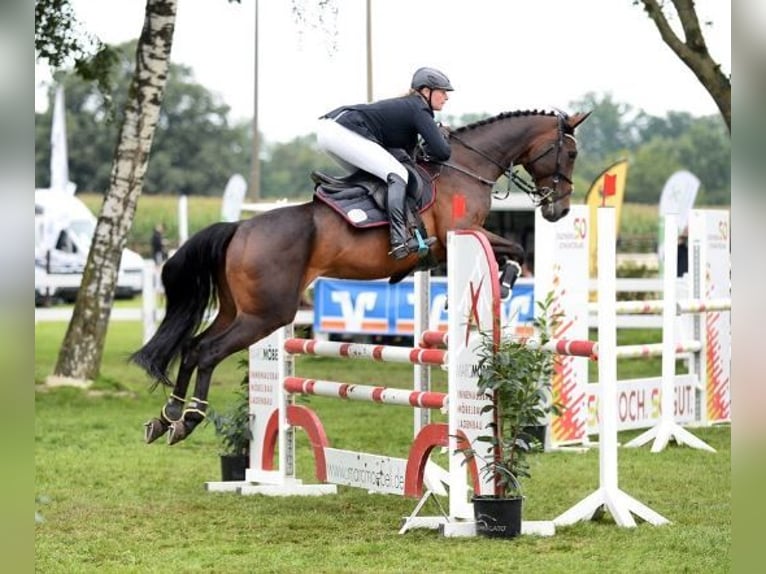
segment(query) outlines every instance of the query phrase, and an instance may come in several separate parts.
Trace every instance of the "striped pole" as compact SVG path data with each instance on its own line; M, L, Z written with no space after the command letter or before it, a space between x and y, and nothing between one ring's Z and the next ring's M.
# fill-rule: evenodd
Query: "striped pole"
M711 311L726 311L731 309L731 298L707 299L686 299L678 300L676 306L676 315L690 313L703 313ZM621 301L616 303L616 313L621 314L652 315L659 315L663 313L664 307L664 300L643 300L639 301ZM589 306L589 312L598 312L598 303L591 303Z
M297 354L358 359L364 359L385 362L441 366L447 364L447 351L439 349L410 348L393 346L323 341L312 339L290 338L285 341L285 351L292 354Z
M554 339L545 344L542 349L558 355L585 357L594 361L599 360L599 346L597 341L579 340ZM658 343L617 346L617 358L644 358L663 355L663 343ZM702 349L701 342L689 340L677 343L675 347L675 353L696 352ZM539 341L530 338L527 343L530 347L535 348L539 347Z
M447 404L447 394L427 391L414 391L376 386L360 385L296 377L285 377L284 382L284 390L290 393L331 397L359 401L434 409L445 409Z
M678 301L678 313L702 313L712 311L731 311L731 298L719 298L717 299L709 299L705 300L701 299L691 299Z
M584 340L556 339L551 339L544 345L540 346L540 341L535 339L530 338L524 340L525 344L531 348L541 348L546 351L559 355L585 357L596 361L598 354L598 343L594 341Z
M616 354L617 358L645 358L659 356L663 356L663 343L652 343L650 344L642 344L618 346ZM674 348L676 354L688 352L699 352L702 348L701 342L697 341L684 341L676 344Z
M448 335L447 331L435 331L427 330L422 333L420 345L427 348L438 347L447 347L448 343Z

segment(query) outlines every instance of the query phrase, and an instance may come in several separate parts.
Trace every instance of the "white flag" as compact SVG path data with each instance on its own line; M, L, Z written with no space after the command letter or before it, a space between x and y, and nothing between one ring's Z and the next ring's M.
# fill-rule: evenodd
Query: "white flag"
M65 112L64 91L63 86L59 85L56 89L53 111L51 136L50 183L50 188L54 190L65 192L74 193L74 187L70 185L68 169L68 156Z
M240 219L241 210L247 186L247 184L243 176L239 174L233 174L228 181L224 191L221 212L222 221L234 222Z
M678 230L680 234L687 228L688 224L689 215L694 203L700 183L699 179L689 171L682 170L676 172L669 177L664 186L661 194L659 206L659 214L661 217L669 213L677 214Z

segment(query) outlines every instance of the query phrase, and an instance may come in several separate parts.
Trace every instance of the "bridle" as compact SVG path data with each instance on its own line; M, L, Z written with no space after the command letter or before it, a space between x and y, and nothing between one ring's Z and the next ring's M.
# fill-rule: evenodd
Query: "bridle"
M510 192L511 183L529 196L536 207L551 204L561 200L571 195L573 188L573 182L561 170L561 156L565 137L574 137L564 132L564 117L557 112L557 139L523 166L529 173L529 167L546 156L554 150L556 154L556 165L554 173L534 178L534 185L518 174L512 163L507 167L496 160L481 150L463 140L453 132L449 133L450 139L455 141L470 151L480 156L499 168L508 179L509 185L505 195ZM483 177L457 164L447 161L439 163L473 178L493 188L496 182ZM539 187L537 182L548 177L552 178L553 187ZM569 190L559 192L558 187L562 180L570 184Z

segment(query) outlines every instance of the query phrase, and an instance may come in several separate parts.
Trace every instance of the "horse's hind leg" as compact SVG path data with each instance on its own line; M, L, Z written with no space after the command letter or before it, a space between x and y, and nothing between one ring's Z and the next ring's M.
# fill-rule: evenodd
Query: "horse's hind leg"
M222 303L220 312L213 323L204 331L188 342L182 351L175 385L167 401L163 406L159 416L150 420L145 423L145 443L151 443L166 433L174 423L182 420L185 409L185 399L190 381L197 364L199 343L203 338L222 331L231 323L232 312Z
M195 365L190 359L193 354L192 350L199 342L201 335L194 338L182 352L177 378L172 391L165 404L162 408L158 417L151 419L145 423L145 443L151 443L168 431L172 423L181 420L184 408L185 398Z
M292 312L285 314L286 319L273 319L266 321L253 315L239 314L226 330L218 334L204 337L195 349L197 372L193 398L186 404L181 420L171 422L168 443L172 445L186 438L205 419L208 406L207 400L211 378L215 367L223 360L234 353L247 348L253 343L267 335L275 329L291 320L297 309L297 301Z

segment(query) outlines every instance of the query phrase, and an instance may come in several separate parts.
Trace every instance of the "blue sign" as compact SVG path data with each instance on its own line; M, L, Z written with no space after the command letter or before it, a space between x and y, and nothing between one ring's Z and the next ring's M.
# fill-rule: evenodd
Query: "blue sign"
M408 278L392 286L387 280L367 281L332 279L320 277L314 282L314 332L333 334L412 335L414 328L415 302L413 278ZM511 299L501 304L501 324L513 326L531 325L534 317L534 287L532 279L517 280ZM447 330L447 277L431 277L430 282L430 296L429 327L435 330Z

